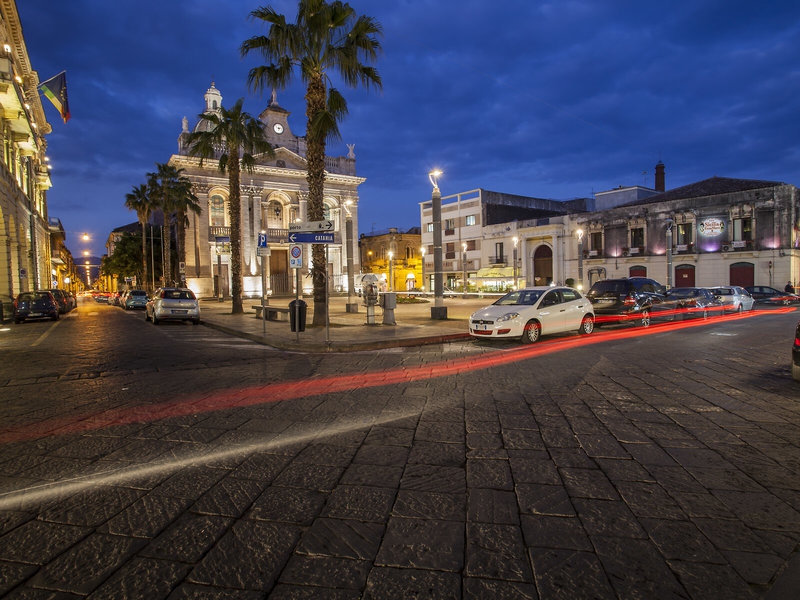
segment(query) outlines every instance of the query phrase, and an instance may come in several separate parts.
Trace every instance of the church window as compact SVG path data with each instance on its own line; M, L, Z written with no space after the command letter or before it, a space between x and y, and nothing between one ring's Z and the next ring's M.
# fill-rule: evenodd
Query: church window
M225 206L224 199L218 195L213 195L210 200L210 225L213 227L220 227L225 226Z

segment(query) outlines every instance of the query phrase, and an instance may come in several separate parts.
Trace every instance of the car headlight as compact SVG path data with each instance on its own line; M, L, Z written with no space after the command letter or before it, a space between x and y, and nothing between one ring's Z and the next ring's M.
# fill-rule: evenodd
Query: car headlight
M503 322L515 319L519 317L519 313L515 312L511 312L504 315L500 317L495 321L498 322Z

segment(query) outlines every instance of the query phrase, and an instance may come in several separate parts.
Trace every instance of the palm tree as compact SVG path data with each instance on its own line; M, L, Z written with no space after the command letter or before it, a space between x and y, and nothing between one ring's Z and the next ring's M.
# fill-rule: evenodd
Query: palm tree
M333 71L349 86L382 87L381 79L376 69L368 64L374 62L381 47L377 38L382 32L381 25L371 17L358 16L348 3L337 0L299 0L296 23L291 24L271 7L262 7L252 12L250 17L264 21L269 27L268 36L253 36L241 45L241 54L245 56L252 52L258 52L269 64L250 69L248 83L255 90L284 89L291 80L296 66L306 87L308 218L313 221L324 219L325 154L327 140L341 139L337 123L348 113L345 98L330 84L329 72ZM325 247L316 243L312 248L312 277L314 288L314 325L322 325L327 321Z
M175 222L177 230L177 257L179 262L185 264L185 247L186 227L190 225L188 214L193 213L199 216L202 212L202 208L197 197L193 194L191 181L186 177L181 177L176 183L176 188L174 191ZM185 286L185 274L180 274L181 286Z
M130 210L135 211L142 228L142 288L146 290L148 279L146 237L146 227L153 210L153 203L148 193L148 186L142 183L141 185L134 187L131 193L126 194L125 206Z
M156 163L157 170L147 174L148 180L148 191L156 206L163 214L162 234L164 267L162 276L164 285L168 285L174 280L171 259L171 228L173 217L181 208L187 209L189 203L196 205L197 199L191 191L191 180L184 175L184 169L167 164Z
M219 170L223 173L227 172L229 177L229 201L228 206L230 223L232 294L232 314L243 314L242 296L241 217L240 173L241 169L252 172L255 166L255 155L265 153L270 156L275 155L272 147L267 141L261 122L242 110L244 98L240 98L231 109L222 108L197 115L204 124L188 137L189 154L201 158L201 166L204 159L211 158L218 158Z

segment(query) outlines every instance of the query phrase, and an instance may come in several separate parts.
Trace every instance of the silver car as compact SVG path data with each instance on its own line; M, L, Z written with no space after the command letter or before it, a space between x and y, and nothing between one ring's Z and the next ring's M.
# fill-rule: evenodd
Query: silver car
M722 302L725 311L739 312L752 310L755 300L747 290L739 286L717 286L708 289Z
M197 325L200 321L200 313L199 302L192 290L185 288L158 288L147 302L145 307L146 315L146 320L151 320L156 326L160 321L173 320L188 320Z

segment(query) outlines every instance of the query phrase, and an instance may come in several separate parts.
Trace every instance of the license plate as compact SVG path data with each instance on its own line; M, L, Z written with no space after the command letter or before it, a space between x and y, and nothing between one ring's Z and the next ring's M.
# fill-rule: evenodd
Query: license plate
M170 312L173 314L187 314L188 312L188 310L178 310L174 309Z
M38 312L31 312L29 316L33 317L37 317L44 316L44 313Z

